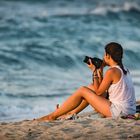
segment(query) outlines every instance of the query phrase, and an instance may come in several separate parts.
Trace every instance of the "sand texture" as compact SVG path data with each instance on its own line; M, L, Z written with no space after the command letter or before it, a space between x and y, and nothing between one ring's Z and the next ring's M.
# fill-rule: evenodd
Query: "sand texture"
M92 139L101 140L112 140L117 139L124 140L128 139L132 140L132 139L136 140L140 140L140 120L128 119L124 119L120 118L113 120L115 119L109 118L101 118L97 113L93 112L90 112L86 113L80 114L78 119L72 120L58 120L51 122L40 122L28 120L26 120L18 122L12 122L8 123L2 122L0 124L0 140L64 140L62 139L71 140L75 139L80 140L94 140Z

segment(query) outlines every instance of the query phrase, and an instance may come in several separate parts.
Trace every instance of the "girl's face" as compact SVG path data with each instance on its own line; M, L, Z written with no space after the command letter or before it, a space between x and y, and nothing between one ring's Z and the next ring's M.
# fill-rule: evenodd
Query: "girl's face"
M109 65L109 62L110 58L109 60L110 56L110 55L105 52L103 58L106 64Z

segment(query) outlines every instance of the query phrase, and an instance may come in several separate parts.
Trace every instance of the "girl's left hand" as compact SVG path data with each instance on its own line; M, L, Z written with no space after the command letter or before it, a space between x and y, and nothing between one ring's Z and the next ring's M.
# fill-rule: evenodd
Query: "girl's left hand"
M90 69L94 72L96 69L95 65L92 63L91 59L89 59L89 63L91 64L87 64Z

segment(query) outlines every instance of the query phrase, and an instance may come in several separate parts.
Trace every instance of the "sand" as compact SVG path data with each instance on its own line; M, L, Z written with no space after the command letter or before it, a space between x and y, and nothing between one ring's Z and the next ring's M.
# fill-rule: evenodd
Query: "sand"
M80 140L112 140L116 139L123 140L140 140L140 120L128 119L116 118L118 119L107 118L103 118L98 114L94 112L88 112L79 115L77 116L79 117L74 120L58 120L51 122L40 122L29 120L25 120L18 122L11 122L5 123L7 122L1 122L0 125L0 140L64 140L71 140L75 139Z

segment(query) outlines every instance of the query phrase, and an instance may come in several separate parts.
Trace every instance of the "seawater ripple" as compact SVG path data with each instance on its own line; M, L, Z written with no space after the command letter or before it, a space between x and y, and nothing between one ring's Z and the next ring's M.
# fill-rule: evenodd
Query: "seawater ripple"
M140 79L140 64L139 66L140 58L140 46L139 48L140 40L140 0L113 0L109 1L105 0L97 1L99 0L80 0L80 2L75 0L62 0L58 1L54 0L39 0L41 1L33 0L2 0L0 3L0 121L15 120L21 118L32 118L46 114L54 110L56 104L60 104L79 87L91 83L91 72L83 61L85 54L92 57L96 56L102 58L104 53L104 45L111 41L115 41L121 43L124 48L124 55L123 59L124 63L131 71L136 91L136 98L140 97L139 91Z

